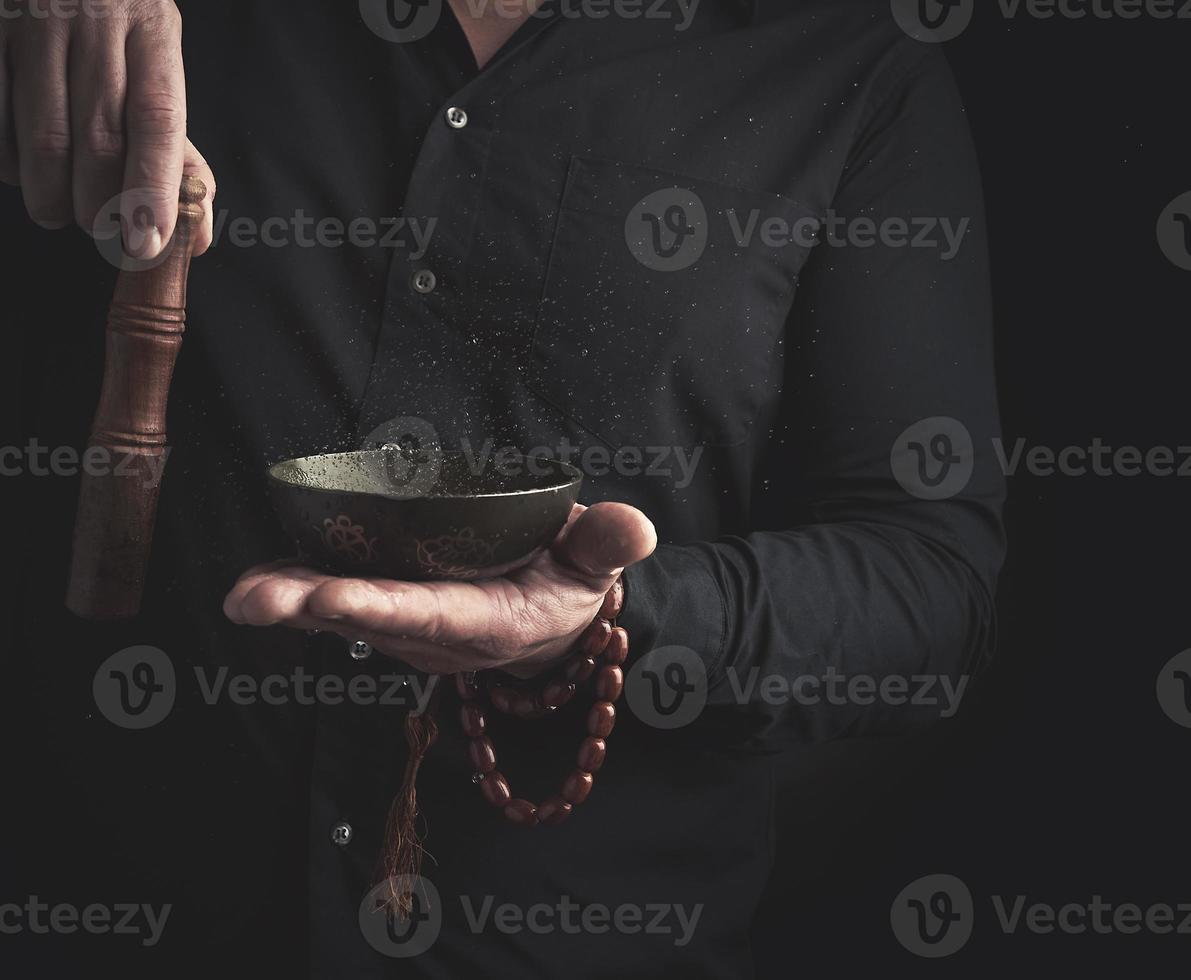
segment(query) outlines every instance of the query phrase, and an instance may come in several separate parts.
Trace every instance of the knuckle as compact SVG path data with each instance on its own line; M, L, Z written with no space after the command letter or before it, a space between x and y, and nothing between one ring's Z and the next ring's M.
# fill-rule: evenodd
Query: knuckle
M141 94L130 98L128 109L129 128L141 136L154 137L175 137L184 134L186 127L186 108L181 99L171 95Z
M122 131L103 124L94 124L87 128L81 139L81 150L88 157L103 161L119 161L123 157L125 149L125 143Z
M30 154L37 158L53 158L64 157L70 152L72 144L71 135L68 129L60 127L36 127L30 133L28 139L28 149Z

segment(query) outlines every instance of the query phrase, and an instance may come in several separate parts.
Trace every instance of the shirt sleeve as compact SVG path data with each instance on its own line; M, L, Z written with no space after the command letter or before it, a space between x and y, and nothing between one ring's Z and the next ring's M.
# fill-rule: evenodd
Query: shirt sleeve
M1004 551L1001 517L1005 483L993 449L998 430L991 335L992 310L980 180L972 142L953 78L943 56L933 49L912 68L874 85L831 208L839 220L823 234L848 244L818 243L802 275L786 332L787 368L781 416L772 431L765 462L775 473L759 509L779 514L774 528L696 545L666 545L626 573L626 615L634 662L661 648L687 648L706 675L706 700L691 730L770 751L792 742L906 732L953 712L968 678L990 654L994 640L994 590ZM873 236L861 218L884 230L885 241L865 246Z

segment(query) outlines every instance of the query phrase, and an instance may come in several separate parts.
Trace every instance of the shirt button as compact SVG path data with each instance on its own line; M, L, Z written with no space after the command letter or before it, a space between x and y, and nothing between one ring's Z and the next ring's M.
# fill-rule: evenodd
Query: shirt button
M370 645L363 641L355 641L350 646L349 651L352 658L356 660L363 660L368 658L372 653L372 649Z
M331 833L331 839L333 843L339 846L346 846L351 840L353 836L353 830L350 824L344 822L340 822L333 827Z
M414 273L411 279L411 286L413 290L420 294L424 295L433 292L437 285L437 278L433 272L429 270L423 269Z
M468 115L464 109L453 106L446 110L446 119L449 126L454 129L463 129L468 123Z

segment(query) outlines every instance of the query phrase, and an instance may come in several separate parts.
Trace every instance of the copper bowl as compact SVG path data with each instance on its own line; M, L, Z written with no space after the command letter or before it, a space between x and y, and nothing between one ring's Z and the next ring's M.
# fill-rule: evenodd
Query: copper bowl
M267 472L272 502L281 522L297 544L303 561L335 573L402 580L464 580L499 575L528 561L559 534L577 500L582 480L581 471L564 461L542 457L492 455L482 461L462 452L437 450L416 457L402 447L388 446L378 449L310 456L276 463Z

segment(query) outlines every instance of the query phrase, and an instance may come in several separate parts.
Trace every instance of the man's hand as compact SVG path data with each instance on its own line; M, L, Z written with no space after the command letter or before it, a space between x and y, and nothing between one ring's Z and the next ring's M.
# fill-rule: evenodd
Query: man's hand
M625 504L602 503L588 508L576 505L565 528L551 546L526 565L502 577L471 583L442 582L419 583L339 578L289 563L261 566L246 572L225 599L224 612L235 623L259 626L281 625L332 631L354 640L358 639L425 672L436 674L499 668L520 677L532 676L564 656L597 614L604 597L624 568L649 556L656 546L655 530L643 513Z
M210 168L186 137L186 101L181 42L181 17L173 0L84 0L78 3L52 3L47 0L0 0L0 181L21 186L29 215L43 228L62 228L74 221L90 234L101 211L119 211L124 229L141 229L130 249L135 259L154 259L172 236L177 218L179 189L184 172L202 178L208 187L205 220L196 237L196 255L205 251L212 241L212 206L215 184ZM129 200L111 204L121 192Z

